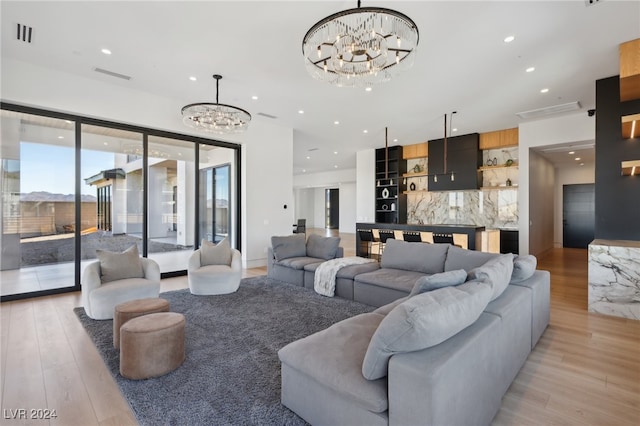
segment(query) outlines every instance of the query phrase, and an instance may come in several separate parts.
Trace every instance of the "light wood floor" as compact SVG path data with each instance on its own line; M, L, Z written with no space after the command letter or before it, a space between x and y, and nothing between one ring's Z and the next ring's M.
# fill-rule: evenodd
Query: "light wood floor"
M504 398L502 406L493 423L497 425L640 425L640 322L587 313L587 259L585 250L556 249L539 262L539 268L552 271L551 324L530 356ZM122 397L117 386L72 310L80 304L79 292L0 304L1 342L0 360L2 424L63 425L123 425L136 423L127 403ZM57 418L50 420L10 420L19 408L28 410L47 409L56 410ZM162 292L186 287L186 277L162 280ZM346 254L352 256L353 234L344 236ZM265 267L245 271L245 276L265 275Z

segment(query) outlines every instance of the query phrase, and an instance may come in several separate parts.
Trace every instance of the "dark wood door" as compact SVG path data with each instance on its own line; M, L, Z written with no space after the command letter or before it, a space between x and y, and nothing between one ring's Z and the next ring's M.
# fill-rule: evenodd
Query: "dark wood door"
M587 248L594 238L595 218L595 184L574 184L572 185L563 185L563 246L569 248Z

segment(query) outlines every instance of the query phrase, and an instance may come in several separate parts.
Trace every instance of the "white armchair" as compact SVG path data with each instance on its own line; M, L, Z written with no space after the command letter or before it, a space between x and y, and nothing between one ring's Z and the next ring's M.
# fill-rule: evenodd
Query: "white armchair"
M102 283L101 277L102 273L100 261L92 262L85 268L82 278L82 301L85 311L90 318L98 320L113 319L115 306L126 301L143 298L158 297L160 288L160 269L156 262L147 258L139 258L144 274L143 278L126 278Z
M188 267L188 280L190 292L195 295L210 295L225 294L234 292L238 289L242 276L242 266L241 253L236 249L231 249L231 261L229 265L218 264L206 265L201 265L201 253L202 249L196 249L189 258Z

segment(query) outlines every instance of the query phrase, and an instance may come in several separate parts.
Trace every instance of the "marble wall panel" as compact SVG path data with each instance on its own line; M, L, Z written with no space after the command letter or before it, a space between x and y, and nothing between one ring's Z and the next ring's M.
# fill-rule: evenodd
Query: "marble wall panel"
M484 226L488 229L493 228L518 228L518 188L507 188L498 190L470 191L422 192L408 195L407 224L444 224Z
M622 245L599 244L597 240L589 246L589 268L588 272L589 288L588 306L590 311L608 315L640 320L640 242L633 242Z

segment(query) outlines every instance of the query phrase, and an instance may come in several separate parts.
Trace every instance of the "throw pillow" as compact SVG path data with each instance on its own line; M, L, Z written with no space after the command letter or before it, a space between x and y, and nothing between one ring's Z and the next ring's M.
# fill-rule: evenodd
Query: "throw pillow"
M413 242L407 242L393 239L395 240L387 240L382 256L381 263L382 268L398 269L419 272L426 274L432 274L444 272L444 266L448 250L451 245L437 244L432 244Z
M485 279L492 287L493 293L491 298L491 302L501 295L510 283L514 265L513 258L513 254L509 253L492 258L483 265L473 269L469 272L468 277L470 280L477 279Z
M457 287L447 287L414 296L397 306L382 320L371 339L364 358L362 368L363 376L371 381L387 376L389 358L394 354L421 350L438 344L448 339L475 322L487 305L492 292L489 284L481 282L463 284Z
M137 245L134 244L123 252L112 252L104 250L96 250L96 256L100 263L101 277L101 282L103 283L130 278L145 278L143 267L139 255Z
M448 249L446 260L444 264L444 270L447 271L463 269L467 272L476 267L482 266L485 263L492 258L499 256L499 254L494 253L490 253L464 249L456 246L452 246Z
M532 255L519 255L514 258L514 262L513 271L511 279L511 283L517 283L525 280L531 277L534 273L536 269L537 265L537 258Z
M306 243L306 256L328 260L335 258L340 242L340 237L324 237L319 235L311 234Z
M272 248L276 259L278 261L288 258L297 257L302 257L306 256L306 238L305 234L295 234L288 236L272 236L271 239Z
M200 250L200 260L201 266L212 265L230 265L232 256L231 248L228 240L226 236L223 240L216 244L213 243L205 239L202 240Z
M459 269L457 270L449 271L445 272L422 277L416 281L412 290L409 295L409 297L426 292L449 286L456 286L464 283L467 278L467 272L463 269Z

